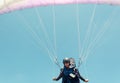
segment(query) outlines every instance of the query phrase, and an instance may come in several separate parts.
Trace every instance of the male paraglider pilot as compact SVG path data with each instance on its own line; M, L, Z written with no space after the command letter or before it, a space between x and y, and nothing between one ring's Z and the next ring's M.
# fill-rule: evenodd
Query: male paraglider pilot
M84 79L80 74L78 70L79 69L77 69L74 67L70 67L71 63L70 65L70 59L68 58L66 58L63 60L64 68L62 68L60 73L58 77L57 78L53 78L54 81L57 81L62 78L62 83L80 83L80 79L85 82L88 82L88 79Z

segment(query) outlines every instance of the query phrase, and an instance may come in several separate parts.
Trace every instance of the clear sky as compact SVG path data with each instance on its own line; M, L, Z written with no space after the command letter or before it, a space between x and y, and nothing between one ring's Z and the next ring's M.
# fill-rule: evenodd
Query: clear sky
M51 53L53 51L51 47L49 46L54 47L54 41L56 37L56 50L59 62L61 62L60 63L62 67L62 59L65 57L72 57L76 59L77 62L78 60L78 53L79 55L78 46L78 33L76 17L79 19L80 31L80 46L85 47L95 38L98 33L101 33L96 38L100 41L94 42L93 41L93 45L95 46L93 50L90 50L90 52L89 56L85 62L81 65L80 69L81 75L89 79L91 81L88 83L120 83L120 64L119 66L120 60L120 8L119 6L99 5L79 5L79 14L77 17L76 14L77 14L76 9L76 5L61 5L63 6L58 5L60 6L55 6L55 16L56 26L55 30L56 34L54 37L53 33L54 35L53 21L52 6L44 7L39 7L36 9L34 8L21 10L6 14L2 15L0 15L0 83L59 83L62 81L56 82L52 82L52 77L57 76L59 73L59 69L51 60L48 55L47 51L43 47L43 45L47 46ZM84 40L86 36L86 31L89 39L85 41ZM37 17L37 10L40 13ZM49 35L49 40L46 36L46 34ZM42 20L42 21L41 25L39 22ZM93 21L91 20L92 18L90 17L93 17ZM104 23L106 23L104 27L103 28ZM88 28L89 25L90 31ZM43 28L42 30L42 26L44 26ZM40 14L40 19L39 17Z

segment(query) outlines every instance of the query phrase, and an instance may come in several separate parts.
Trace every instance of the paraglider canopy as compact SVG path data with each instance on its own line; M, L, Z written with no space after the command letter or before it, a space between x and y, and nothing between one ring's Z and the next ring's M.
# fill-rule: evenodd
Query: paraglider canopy
M65 4L109 4L116 5L120 5L120 1L118 0L0 0L0 14L6 13L9 12L16 10L27 8L30 8L40 6L56 5Z
M54 34L54 41L55 45L52 47L51 45L51 49L53 50L52 53L46 45L43 45L44 47L47 51L49 55L59 67L60 69L60 64L58 63L56 49L56 39L55 32L56 34L55 29L55 17L54 6L56 5L71 4L103 4L116 5L120 5L120 1L118 0L0 0L0 14L4 14L9 12L13 12L13 11L22 9L31 8L35 7L48 6L52 5L53 7L52 11L53 13L53 24L54 32L53 30ZM91 48L93 44L97 39L97 37L99 41L99 33L98 33L92 43L90 43L90 45L85 48L80 49L80 48L79 46L79 64L81 64L83 60L85 60L89 54L89 51L88 50L91 49ZM48 40L46 42L50 41L49 40L49 38L48 34L46 35L47 32L46 32L44 28L44 23L43 25L38 11L36 9L36 13L39 19L41 26L42 24L43 31L45 34L46 40L48 37ZM77 24L78 30L78 42L81 42L80 41L80 36L79 38L80 33L79 35L80 32L79 25L80 27L79 22L79 13L78 15L79 11L78 6L76 7L77 9L77 20L78 26ZM93 12L89 25L88 26L89 29L87 30L90 32L89 30L90 28L91 30L91 26L95 13L95 11L96 7L95 9L94 7ZM76 67L75 60L72 58L70 58L70 61L71 67ZM89 36L86 36L85 40L83 41L87 41L89 38ZM84 55L84 50L87 49L86 51L87 51L87 55L86 53ZM36 33L32 33L35 34L36 36ZM87 35L89 35L89 34L88 32ZM78 47L79 45L80 47L80 43L79 44ZM102 33L102 30L101 31ZM101 37L101 34L100 35Z

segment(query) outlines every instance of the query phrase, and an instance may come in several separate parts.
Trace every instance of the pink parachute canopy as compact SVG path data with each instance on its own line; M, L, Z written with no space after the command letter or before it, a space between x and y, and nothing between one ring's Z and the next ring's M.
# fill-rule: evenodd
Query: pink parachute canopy
M77 3L82 4L109 4L116 5L120 5L120 0L0 0L0 14L2 14L16 10L27 8L28 8L39 6L43 6L52 5L55 4L53 5L64 4L74 4L72 3L77 4Z

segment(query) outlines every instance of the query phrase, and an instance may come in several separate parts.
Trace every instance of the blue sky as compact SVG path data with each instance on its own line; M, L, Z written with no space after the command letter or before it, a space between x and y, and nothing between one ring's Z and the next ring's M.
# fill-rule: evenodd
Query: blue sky
M48 38L46 40L46 37L40 23L39 24L39 19L35 11L35 8L21 10L6 14L2 15L0 15L0 83L43 83L41 82L48 83L59 83L62 81L56 82L52 82L52 77L57 76L59 73L59 69L50 59L46 50L47 49L44 49L42 45L45 44L51 52L52 50L49 45L54 46L54 39L53 30L54 32L53 25L53 21L52 6L47 6L49 7L41 7L37 8L38 11L45 27L44 28L47 33L49 36L50 41L48 43L46 42ZM99 41L95 43L93 43L93 45L95 44L95 48L91 51L89 56L86 61L82 64L79 70L80 70L81 74L82 75L90 80L90 83L111 83L115 82L119 83L120 81L119 79L120 75L120 65L119 67L120 59L120 27L119 29L120 23L120 14L119 16L120 11L119 6L99 5L79 5L79 17L81 46L85 45L85 46L93 40L98 33L102 30L101 34L105 31L105 33L101 36ZM55 15L56 23L56 44L58 59L62 67L62 59L65 57L74 57L78 62L78 52L79 54L78 47L78 34L76 18L76 5L64 5L60 6L55 6L55 10L56 16ZM85 35L88 29L87 29L91 19L91 17L95 8L95 14L91 25L90 34L88 37L90 37L89 41L84 41ZM108 28L105 30L107 26L103 27L104 23L106 23L107 20L108 23ZM36 37L36 32L40 39L39 41Z

